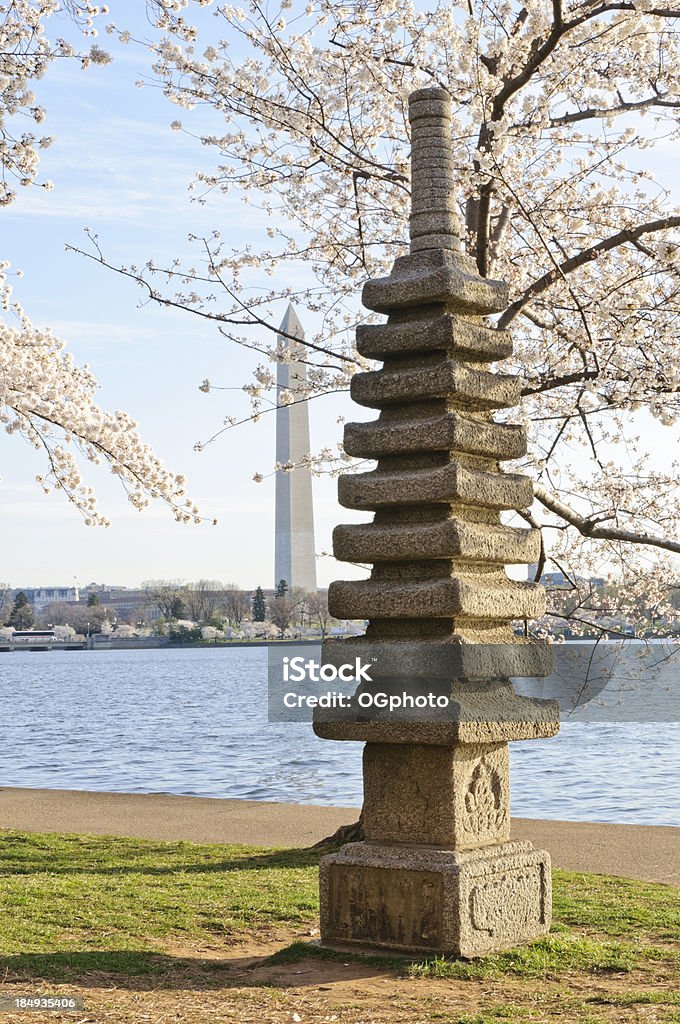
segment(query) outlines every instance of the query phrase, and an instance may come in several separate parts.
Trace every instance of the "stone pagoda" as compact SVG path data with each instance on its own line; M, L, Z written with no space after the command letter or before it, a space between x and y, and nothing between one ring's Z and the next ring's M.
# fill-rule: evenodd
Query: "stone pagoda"
M386 324L357 328L357 348L363 356L382 362L382 368L354 376L351 392L355 402L380 411L376 421L346 424L343 444L350 455L377 461L376 469L339 478L339 500L344 507L374 512L372 523L338 526L334 532L334 554L340 560L373 564L369 580L333 582L329 592L329 607L336 618L369 620L364 637L324 643L323 661L346 662L361 656L373 666L373 683L356 691L448 694L450 708L413 716L366 711L366 702L315 719L315 733L330 740L364 740L364 839L321 861L321 942L336 946L385 948L416 954L479 955L546 934L552 917L549 854L510 838L508 741L554 735L559 726L557 704L516 696L509 678L550 673L547 648L516 636L510 622L540 617L545 607L542 587L509 579L504 566L538 561L538 531L501 525L502 511L526 509L532 502L532 482L525 476L503 472L498 463L523 456L527 442L522 427L494 420L494 413L519 403L519 382L491 367L512 353L510 336L488 325L485 318L507 307L507 286L479 277L474 263L462 253L450 145L450 99L443 89L423 89L412 94L408 105L412 134L412 205L409 255L397 259L389 277L368 282L363 289L363 305L388 317Z

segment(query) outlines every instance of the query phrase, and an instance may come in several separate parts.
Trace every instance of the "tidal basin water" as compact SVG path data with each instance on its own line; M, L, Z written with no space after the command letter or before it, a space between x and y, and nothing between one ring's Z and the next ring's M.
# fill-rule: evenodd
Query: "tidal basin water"
M267 648L197 649L135 651L0 653L0 785L141 793L159 793L352 806L361 803L361 744L318 740L309 725L267 722ZM519 817L680 825L680 723L564 724L558 738L512 744L512 812Z

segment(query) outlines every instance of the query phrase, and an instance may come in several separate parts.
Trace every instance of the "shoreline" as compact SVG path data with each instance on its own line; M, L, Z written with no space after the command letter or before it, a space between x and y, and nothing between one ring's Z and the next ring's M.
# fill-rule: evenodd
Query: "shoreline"
M134 637L123 639L108 639L97 642L92 636L81 641L20 643L0 641L0 654L11 653L48 653L52 651L69 651L162 650L198 649L203 650L219 650L232 648L321 646L326 640L339 640L352 639L363 634L344 634L341 636L329 635L325 637L295 639L290 637L279 639L244 639L208 641L174 642L164 637ZM640 643L658 641L672 642L679 634L661 635L655 634L644 638L630 637L609 639L599 643ZM565 637L563 641L567 644L580 644L592 642L594 637Z
M113 835L162 840L274 847L308 847L358 818L358 808L161 794L138 794L72 790L0 787L0 828L31 832L66 832L80 834ZM571 871L604 874L680 886L680 827L512 818L512 838L532 841L536 847L549 850L555 868Z
M202 641L198 642L174 643L166 640L162 637L152 637L148 638L132 638L119 640L95 642L91 639L80 642L53 643L49 645L41 643L14 645L0 642L0 654L15 653L49 653L55 651L98 651L133 650L173 650L190 649L215 650L229 648L284 646L320 646L324 641L320 638L316 639L250 640Z

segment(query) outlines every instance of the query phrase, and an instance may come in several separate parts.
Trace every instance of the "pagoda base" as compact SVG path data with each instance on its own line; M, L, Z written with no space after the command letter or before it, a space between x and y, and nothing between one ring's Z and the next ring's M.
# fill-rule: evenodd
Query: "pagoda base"
M423 846L364 842L349 844L336 854L321 859L320 870L322 946L386 950L406 954L439 955L473 958L547 935L551 918L551 890L550 857L546 851L536 851L528 842L506 842L475 850L455 851Z

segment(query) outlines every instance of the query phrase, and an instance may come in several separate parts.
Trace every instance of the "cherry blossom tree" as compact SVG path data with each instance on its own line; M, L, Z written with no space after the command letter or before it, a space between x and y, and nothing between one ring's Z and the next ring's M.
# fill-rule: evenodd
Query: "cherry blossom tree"
M379 0L284 0L278 5L250 0L241 7L220 4L207 19L190 0L159 0L153 11L160 37L146 41L153 57L153 77L183 114L170 127L192 133L192 107L213 115L214 130L199 132L208 159L193 185L196 201L207 203L211 192L235 191L270 216L267 237L237 251L219 231L196 239L196 263L115 268L137 281L152 301L178 306L215 322L222 334L262 354L249 384L254 419L277 404L273 366L294 350L275 341L274 301L294 297L318 315L319 331L305 342L308 369L305 399L342 389L362 362L352 347L351 328L365 316L357 302L361 281L386 272L394 258L406 251L409 192L408 92L429 83L447 88L455 106L451 146L459 181L461 238L481 274L508 280L511 299L496 325L513 330L516 351L509 368L522 375L524 401L519 415L531 434L530 456L522 463L535 480L535 506L525 519L542 527L545 543L538 573L549 557L578 586L577 573L621 572L634 588L665 590L673 567L668 554L680 551L677 463L653 466L639 438L641 418L650 416L668 430L670 450L680 405L678 334L680 267L680 213L668 183L656 179L648 166L655 147L676 145L680 130L680 4L640 0ZM345 457L341 450L310 455L314 468ZM279 285L295 266L304 285L295 292ZM263 274L273 278L269 290L262 291ZM90 254L107 264L100 248Z
M46 493L53 488L62 491L82 514L87 525L108 525L108 519L97 510L94 490L84 483L76 452L92 463L105 463L119 477L133 505L141 509L152 499L164 500L179 521L199 521L198 508L185 496L185 477L171 473L142 438L132 417L123 411L105 412L96 403L97 382L88 367L78 367L51 330L35 327L19 303L12 298L12 275L9 260L0 261L0 380L0 422L8 434L19 434L45 455L46 470L36 480ZM49 39L46 30L50 17L66 11L87 40L96 35L95 20L109 10L88 0L68 0L64 5L52 0L0 0L0 206L8 206L16 197L16 187L35 187L50 190L53 183L39 180L39 151L53 140L23 129L29 124L41 125L46 111L36 104L30 83L43 77L53 62L64 58L79 61L84 70L92 64L106 64L110 57L94 42L79 53L63 39Z

